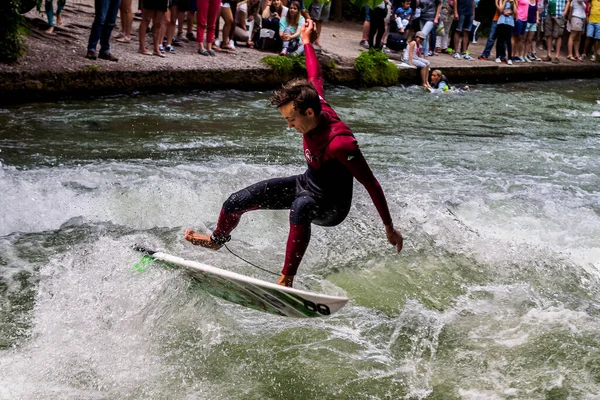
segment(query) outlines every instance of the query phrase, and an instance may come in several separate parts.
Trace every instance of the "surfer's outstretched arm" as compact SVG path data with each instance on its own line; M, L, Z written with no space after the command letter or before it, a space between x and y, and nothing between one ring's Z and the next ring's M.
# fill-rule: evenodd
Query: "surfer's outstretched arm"
M308 20L301 28L301 36L304 44L306 67L308 75L308 81L314 85L319 95L324 99L324 92L322 72L314 49L312 43L314 40L316 29L314 22L312 20Z

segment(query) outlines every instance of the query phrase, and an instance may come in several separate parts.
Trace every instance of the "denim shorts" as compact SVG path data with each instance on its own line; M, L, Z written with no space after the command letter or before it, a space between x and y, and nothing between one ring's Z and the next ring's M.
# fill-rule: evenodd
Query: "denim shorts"
M537 23L530 23L528 22L526 26L525 32L536 32L537 30Z
M469 31L472 29L473 19L473 15L471 14L467 15L463 14L461 14L456 25L456 31L460 32L463 31Z
M527 22L526 21L522 21L518 19L517 19L513 28L512 33L514 35L524 35L526 31Z
M586 33L586 37L591 37L597 40L600 40L600 23L591 23L591 22L587 24Z

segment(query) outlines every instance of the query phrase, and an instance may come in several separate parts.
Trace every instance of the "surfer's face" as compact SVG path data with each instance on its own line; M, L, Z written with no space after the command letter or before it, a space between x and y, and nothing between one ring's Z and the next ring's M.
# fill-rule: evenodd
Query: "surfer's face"
M289 128L293 128L302 134L304 134L308 132L317 126L318 120L311 108L307 109L305 115L304 115L294 109L294 105L293 102L289 102L278 108L282 115L287 122Z

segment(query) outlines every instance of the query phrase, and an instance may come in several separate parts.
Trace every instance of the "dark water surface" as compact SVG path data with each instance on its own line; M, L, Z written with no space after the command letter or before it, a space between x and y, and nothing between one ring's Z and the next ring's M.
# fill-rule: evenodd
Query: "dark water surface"
M27 105L0 110L0 399L165 399L598 399L600 384L600 80L479 86L475 93L431 96L415 88L358 90L329 88L328 100L353 130L385 192L396 224L406 235L405 250L399 256L387 245L379 218L365 190L356 184L354 204L347 221L334 228L316 228L299 276L302 288L350 296L350 304L333 317L316 321L285 319L230 305L205 293L181 271L155 265L141 274L131 268L140 258L128 248L134 242L266 280L274 278L225 253L196 249L181 239L186 226L211 231L222 203L230 193L258 180L300 173L305 169L299 133L287 129L278 111L266 106L269 93L217 92ZM287 212L257 211L244 216L229 247L243 256L277 272L282 264L288 227Z

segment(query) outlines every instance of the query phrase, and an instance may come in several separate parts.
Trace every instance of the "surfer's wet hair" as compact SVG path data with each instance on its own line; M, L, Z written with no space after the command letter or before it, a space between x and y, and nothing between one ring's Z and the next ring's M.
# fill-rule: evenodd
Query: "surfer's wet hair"
M270 104L279 108L291 102L292 102L296 111L303 115L306 115L306 110L312 109L315 115L320 115L322 109L319 95L314 85L305 79L295 79L283 85L281 89L274 91L274 93L270 100Z

